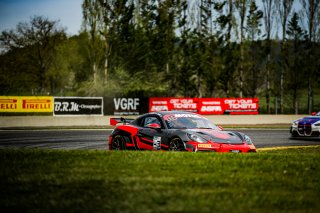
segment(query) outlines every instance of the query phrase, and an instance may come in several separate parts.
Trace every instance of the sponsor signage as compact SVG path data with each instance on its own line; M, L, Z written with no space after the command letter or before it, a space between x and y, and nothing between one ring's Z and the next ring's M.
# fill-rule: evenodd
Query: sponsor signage
M258 98L149 98L149 112L178 110L183 111L189 111L197 113L206 115L215 114L217 115L222 114L258 114Z
M105 97L104 100L104 114L109 115L138 115L142 114L147 113L149 109L148 106L149 102L149 98L143 97L114 97Z
M171 110L184 111L197 112L198 100L194 98L173 98L169 99L169 107Z
M54 114L55 116L60 115L103 115L103 98L101 97L54 97Z
M117 115L139 115L140 98L113 98L114 107L115 109L114 114Z
M224 102L225 113L232 114L258 114L258 98L227 98L223 100Z
M114 115L139 115L140 101L140 99L138 98L113 98L114 110Z
M169 98L150 98L149 101L149 112L166 111L172 110L170 109L169 108Z
M198 113L201 114L207 115L214 114L224 114L224 107L222 101L222 99L218 98L199 98L199 100Z
M172 110L179 111L184 111L197 112L198 110L198 99L196 98L150 98L149 101L149 112L162 111L174 111Z
M49 96L0 96L0 112L52 112L53 110L53 97Z

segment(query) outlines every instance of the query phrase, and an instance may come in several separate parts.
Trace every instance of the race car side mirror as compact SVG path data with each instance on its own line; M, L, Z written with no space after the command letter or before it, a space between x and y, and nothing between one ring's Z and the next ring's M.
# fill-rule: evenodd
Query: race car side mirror
M314 116L316 115L316 112L312 112L311 115Z
M155 123L152 123L147 125L148 128L157 129L161 129L161 126L159 124Z
M222 132L223 128L223 127L218 125L218 127Z

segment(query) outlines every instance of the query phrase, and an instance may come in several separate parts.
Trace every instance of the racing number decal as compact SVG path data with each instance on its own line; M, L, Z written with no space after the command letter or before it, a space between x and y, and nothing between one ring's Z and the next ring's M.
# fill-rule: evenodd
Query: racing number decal
M161 148L161 137L155 136L153 138L153 149L156 150L160 150Z

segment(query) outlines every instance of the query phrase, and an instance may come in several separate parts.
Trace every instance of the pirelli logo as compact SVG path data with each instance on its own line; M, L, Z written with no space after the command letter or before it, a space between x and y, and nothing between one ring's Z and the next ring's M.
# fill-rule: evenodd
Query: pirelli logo
M53 97L49 96L7 96L9 97L4 96L0 96L0 112L53 112Z
M51 107L52 101L50 100L42 100L32 99L30 100L22 100L22 108L25 109L50 109Z
M17 99L1 98L0 101L0 109L3 110L16 110L17 108Z
M198 148L211 148L211 144L198 144Z

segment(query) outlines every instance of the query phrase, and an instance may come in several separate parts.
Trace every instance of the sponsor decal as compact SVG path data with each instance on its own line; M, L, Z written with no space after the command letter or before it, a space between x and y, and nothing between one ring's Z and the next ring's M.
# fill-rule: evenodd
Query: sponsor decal
M53 97L49 96L10 96L6 97L4 96L0 96L0 112L53 112Z
M253 145L248 145L250 149L255 149L255 146Z
M153 138L153 149L156 150L160 150L161 148L161 137L155 136Z
M178 118L185 117L189 117L200 118L200 116L195 114L174 114L174 117Z
M211 144L198 144L198 148L211 148Z
M54 115L103 115L103 98L101 97L54 97Z

